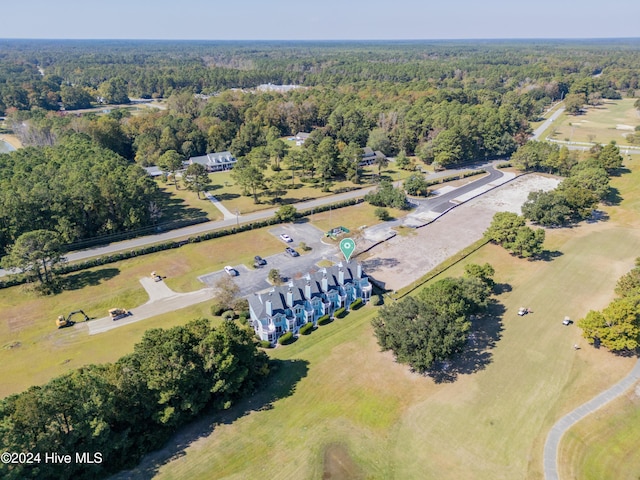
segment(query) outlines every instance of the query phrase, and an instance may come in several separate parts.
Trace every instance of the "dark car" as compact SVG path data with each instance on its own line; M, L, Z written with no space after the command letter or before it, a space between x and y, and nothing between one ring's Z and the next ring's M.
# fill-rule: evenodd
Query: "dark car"
M293 257L295 257L299 256L299 253L297 251L290 247L287 247L285 250L286 253Z
M261 257L259 256L255 256L254 259L254 264L256 267L260 267L266 265L267 263L267 261Z

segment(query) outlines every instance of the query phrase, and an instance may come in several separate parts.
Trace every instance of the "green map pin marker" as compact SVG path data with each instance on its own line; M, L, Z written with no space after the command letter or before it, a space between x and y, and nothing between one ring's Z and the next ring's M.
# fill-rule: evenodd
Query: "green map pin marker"
M348 238L341 240L339 246L341 251L345 257L346 261L348 262L355 249L356 246L355 241L349 238Z

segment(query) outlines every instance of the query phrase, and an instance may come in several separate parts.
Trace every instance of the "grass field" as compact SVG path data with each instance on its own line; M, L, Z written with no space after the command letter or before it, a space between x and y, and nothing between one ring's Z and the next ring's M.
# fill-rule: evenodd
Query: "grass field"
M379 353L369 322L376 312L370 306L322 328L288 347L271 351L272 357L284 361L264 395L276 400L267 408L258 400L259 409L245 406L231 413L233 423L220 417L211 434L200 437L174 460L159 468L159 478L322 478L326 468L327 449L339 449L343 458L352 461L350 469L366 478L510 479L540 477L541 454L546 432L558 417L625 374L633 361L588 348L575 352L571 345L581 343L578 330L561 326L564 314L576 319L590 308L600 308L608 302L618 274L629 267L640 244L640 235L605 224L580 227L570 234L560 231L550 234L550 245L564 254L549 262L531 262L514 259L495 246L483 247L467 261L492 263L498 272L497 280L512 289L499 297L506 310L494 309L495 316L476 325L477 350L451 367L450 374L458 371L456 381L438 383L411 373L386 353ZM626 244L611 257L606 247L626 237ZM535 313L524 318L515 315L520 305L530 306ZM585 269L600 267L600 275L584 276ZM451 268L446 274L458 274L463 264ZM330 478L353 478L339 475Z
M612 140L621 145L626 145L624 134L632 132L634 127L640 124L640 114L633 104L636 99L627 98L620 100L604 100L603 104L597 107L589 107L585 114L576 116L564 114L554 123L552 131L556 133L550 137L559 140L567 140L573 142L599 143L604 144L608 143Z
M166 205L161 220L163 222L181 219L187 217L205 217L212 221L221 220L223 216L219 209L206 197L199 198L195 192L187 190L183 185L178 191L172 182L164 183L158 179L157 183L165 198Z
M560 478L588 480L637 480L640 470L640 427L640 392L637 387L579 423L567 432L561 445L561 457L572 460L561 464Z

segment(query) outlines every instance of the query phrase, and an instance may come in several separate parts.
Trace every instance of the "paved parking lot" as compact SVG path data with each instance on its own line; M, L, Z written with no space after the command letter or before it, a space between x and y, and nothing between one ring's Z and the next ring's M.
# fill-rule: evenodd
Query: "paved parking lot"
M280 234L285 233L291 237L294 242L288 243L282 241L282 252L271 256L263 257L268 263L258 270L244 265L232 265L240 274L232 279L240 288L240 295L243 296L268 289L272 286L267 280L268 272L272 269L278 269L284 278L296 278L317 267L316 264L323 259L337 261L339 252L338 247L321 243L325 233L307 222L279 225L269 230L268 232L278 239ZM198 277L201 282L210 287L214 286L223 277L228 275L221 270ZM296 249L301 256L293 258L284 251L287 246ZM301 241L312 249L308 252L303 252L299 247ZM259 247L256 247L256 254L260 254Z

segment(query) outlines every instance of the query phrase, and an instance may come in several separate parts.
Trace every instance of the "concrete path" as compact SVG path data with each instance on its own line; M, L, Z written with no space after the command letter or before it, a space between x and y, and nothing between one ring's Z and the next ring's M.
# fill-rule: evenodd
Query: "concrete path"
M600 394L563 417L553 426L548 435L545 443L543 459L544 465L545 480L559 480L558 469L558 451L560 442L565 432L578 422L595 411L624 393L640 379L640 358L629 374L615 385Z
M225 220L234 219L236 219L236 215L232 213L214 196L208 192L204 192L205 196L213 203L216 208L222 212Z
M565 107L560 107L546 120L534 131L531 140L540 140L540 136L543 134L546 129L550 127L553 122L565 111Z

